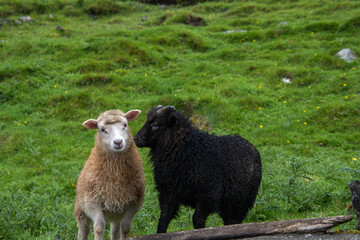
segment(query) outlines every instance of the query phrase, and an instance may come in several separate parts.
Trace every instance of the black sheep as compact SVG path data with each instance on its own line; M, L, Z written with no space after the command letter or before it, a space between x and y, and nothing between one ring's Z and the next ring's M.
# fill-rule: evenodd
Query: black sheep
M205 228L205 222L209 214L214 212L219 213L225 225L241 223L254 204L256 198L262 175L260 154L254 146L246 140L239 136L216 136L203 132L192 126L188 118L176 111L174 107L168 106L164 107L159 106L150 110L147 115L147 119L144 125L135 136L135 142L138 147L149 147L151 159L153 163L156 186L158 192L161 211L157 233L166 232L169 222L176 216L180 203L196 209L193 218L194 228Z

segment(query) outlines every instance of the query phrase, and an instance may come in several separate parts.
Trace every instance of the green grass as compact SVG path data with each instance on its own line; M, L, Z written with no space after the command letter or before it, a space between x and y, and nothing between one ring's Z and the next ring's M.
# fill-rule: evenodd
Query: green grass
M163 9L153 5L107 0L105 5L98 1L53 0L43 1L31 0L19 1L1 0L0 17L13 21L25 15L32 16L33 23L5 25L0 29L0 162L0 239L69 239L77 237L77 230L73 212L76 179L93 146L95 133L81 126L82 122L90 118L95 118L104 110L118 108L126 111L137 108L144 112L130 126L134 134L140 129L146 118L146 111L159 104L168 105L195 116L205 130L221 135L239 134L257 146L262 155L263 167L263 178L256 204L249 214L246 222L258 222L348 214L345 204L351 203L348 182L360 178L360 117L360 103L359 60L349 64L335 57L336 52L348 47L360 55L359 17L360 1L312 1L308 0L288 1L214 1L191 6L168 6ZM143 207L133 221L132 236L155 233L159 211L151 165L146 149L140 149L146 176L146 195ZM168 231L192 229L192 210L183 206L178 218L172 221ZM188 24L188 15L204 18L205 26L195 27ZM221 220L215 213L207 220L207 226L223 225ZM355 220L339 227L344 230L355 229ZM282 77L290 77L294 83L288 85L282 82ZM228 33L223 32L237 29L247 31ZM278 24L284 21L289 22L285 27ZM96 14L97 18L91 18L88 14ZM56 30L58 25L66 31Z

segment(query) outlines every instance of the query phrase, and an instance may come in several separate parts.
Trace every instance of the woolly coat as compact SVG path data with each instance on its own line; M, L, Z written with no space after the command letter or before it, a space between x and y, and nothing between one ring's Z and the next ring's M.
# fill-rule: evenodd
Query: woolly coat
M151 159L154 164L154 171L156 187L160 194L164 194L171 198L183 204L195 208L198 201L206 204L208 209L212 212L223 212L240 211L243 219L248 210L253 206L261 179L261 166L260 155L254 146L240 136L216 136L205 133L193 128L189 125L185 128L181 128L177 131L172 133L160 144L161 148L151 149Z
M167 210L162 208L165 206L183 204L195 208L199 206L207 213L218 212L223 219L225 224L241 223L250 209L254 204L262 177L260 152L249 142L240 136L217 136L203 132L192 126L188 118L175 111L164 114L158 114L160 106L149 111L147 121L135 136L135 141L138 147L150 146L150 156L153 163L156 188L159 193L160 205L165 214ZM163 231L163 225L157 229ZM157 130L153 130L154 123Z
M114 154L107 151L101 144L99 132L96 137L95 145L78 178L77 185L77 191L75 203L75 217L83 217L82 207L88 202L93 202L100 203L104 212L105 217L111 216L111 213L122 214L125 208L129 206L138 206L140 208L144 199L144 179L142 162L131 135L129 147L126 151Z

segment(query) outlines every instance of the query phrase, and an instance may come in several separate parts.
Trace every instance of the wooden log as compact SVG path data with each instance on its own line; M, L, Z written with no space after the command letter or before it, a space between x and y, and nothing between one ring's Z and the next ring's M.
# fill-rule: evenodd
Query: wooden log
M179 240L216 240L233 239L268 235L281 234L307 233L326 232L327 230L353 219L353 217L348 215L346 216L324 217L316 218L288 220L275 222L253 223L248 223L206 228L187 231L176 232L147 235L130 238L130 240L170 240L174 239Z

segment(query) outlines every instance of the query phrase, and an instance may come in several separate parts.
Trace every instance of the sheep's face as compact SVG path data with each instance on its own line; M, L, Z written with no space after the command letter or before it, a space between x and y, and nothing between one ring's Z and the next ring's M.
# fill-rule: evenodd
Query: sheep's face
M137 147L155 147L158 141L158 139L162 137L161 134L165 132L169 128L173 126L174 122L172 118L171 119L172 114L171 113L175 111L175 108L170 106L162 107L160 104L159 106L150 110L147 115L147 119L144 125L137 133L134 138L135 143Z
M122 121L107 124L102 122L98 123L98 130L100 135L101 133L101 140L103 144L108 150L116 152L120 152L124 150L127 146L127 145L129 138L129 133L127 124L128 124L126 119L122 119Z
M131 132L128 126L128 121L134 120L140 113L140 110L134 110L130 111L125 114L118 110L111 110L105 112L101 114L97 120L92 119L88 120L83 123L84 126L90 129L98 129L98 136L100 140L102 145L108 150L112 152L121 152L125 150L128 146L132 137Z

